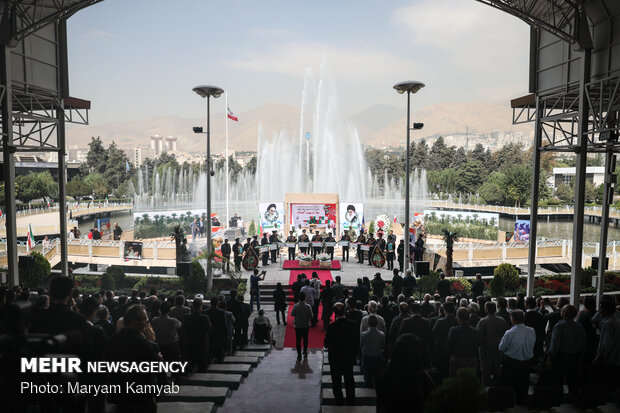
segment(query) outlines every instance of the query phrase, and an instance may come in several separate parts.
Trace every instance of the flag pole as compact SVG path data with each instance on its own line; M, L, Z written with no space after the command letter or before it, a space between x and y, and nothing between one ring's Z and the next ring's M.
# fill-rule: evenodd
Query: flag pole
M229 144L228 121L228 107L227 92L225 92L225 102L226 106L225 117L225 133L226 137L225 150L226 163L225 161L226 173L226 222L223 227L227 228L230 219L229 214Z

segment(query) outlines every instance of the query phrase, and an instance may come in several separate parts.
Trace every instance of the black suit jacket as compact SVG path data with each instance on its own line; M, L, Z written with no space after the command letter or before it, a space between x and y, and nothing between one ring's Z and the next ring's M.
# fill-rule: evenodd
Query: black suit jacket
M184 317L183 326L183 332L186 338L185 342L187 347L190 352L195 351L207 351L209 340L209 334L213 327L211 322L209 316L194 312ZM224 327L225 325L225 319L224 321Z
M324 343L324 347L328 349L328 358L330 365L350 366L355 364L355 358L358 352L360 340L359 337L359 329L354 322L345 318L338 318L327 327Z
M212 307L204 313L208 316L212 327L210 337L210 342L219 342L224 341L227 335L226 322L225 314L224 310L214 307Z
M534 329L536 334L536 339L534 348L534 352L536 356L542 355L543 351L543 345L545 337L545 333L546 321L544 315L539 312L535 310L533 311L526 311L524 315L524 323L525 325Z

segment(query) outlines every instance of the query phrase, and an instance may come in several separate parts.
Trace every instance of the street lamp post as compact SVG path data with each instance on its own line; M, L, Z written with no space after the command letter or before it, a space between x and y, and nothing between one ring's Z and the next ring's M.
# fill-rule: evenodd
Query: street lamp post
M210 150L210 97L219 98L224 91L219 87L208 85L203 85L191 89L202 98L206 97L207 105L207 129L206 133L207 137L206 154L207 175L206 178L206 230L207 238L206 236L207 260L207 269L206 274L208 291L212 288L213 281L211 260L212 246L211 235L212 237L211 226L211 177L214 173L211 167ZM202 132L201 128L194 128L194 132Z
M410 96L412 93L416 93L425 86L424 83L416 81L405 81L396 84L392 87L400 94L407 92L407 123L406 146L406 183L405 187L406 191L405 196L405 220L404 237L405 241L404 254L404 265L405 273L409 268L409 255L410 248L409 235L410 213L410 133L411 129L421 129L423 125L421 124L415 124L413 128L410 125Z

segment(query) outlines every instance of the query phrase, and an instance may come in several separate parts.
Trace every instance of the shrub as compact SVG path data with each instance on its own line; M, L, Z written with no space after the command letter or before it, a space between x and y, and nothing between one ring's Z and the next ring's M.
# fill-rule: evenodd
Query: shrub
M113 265L109 266L106 270L106 274L109 274L112 278L114 282L114 288L120 287L124 286L127 278L125 273L122 267Z
M432 392L431 397L426 404L424 409L425 413L441 413L453 410L455 406L459 406L458 411L461 413L472 413L485 410L486 400L486 395L478 379L474 370L470 368L465 368L457 370L456 377L445 379L441 385L435 388Z
M41 283L48 279L51 272L51 267L47 259L41 254L35 251L31 251L31 255L34 261L32 271L29 272L23 271L19 274L20 281L23 282L26 287L35 288L39 287Z
M437 283L439 280L439 274L436 272L431 270L429 275L425 275L420 278L419 282L419 286L420 290L423 294L427 293L434 294L436 287Z
M115 289L115 281L113 277L110 273L106 271L102 274L101 279L101 288L107 290L111 290Z
M457 293L464 293L469 294L471 291L471 284L467 279L463 278L456 278L451 281L451 289Z
M491 295L494 297L498 297L503 296L505 295L506 287L504 278L500 276L495 275L491 281L490 283L490 287Z
M581 285L587 287L591 287L592 285L592 277L597 275L598 269L591 266L590 267L584 268L581 271Z
M510 264L504 263L495 268L494 273L494 278L499 277L503 278L504 282L505 289L512 291L514 291L518 289L520 285L520 281L519 274L517 268Z

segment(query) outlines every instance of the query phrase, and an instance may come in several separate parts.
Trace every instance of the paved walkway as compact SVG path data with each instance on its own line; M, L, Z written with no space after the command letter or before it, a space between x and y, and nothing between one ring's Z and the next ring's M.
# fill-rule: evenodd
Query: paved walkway
M311 350L307 360L303 362L296 362L297 355L295 349L284 349L282 350L274 350L266 356L256 369L252 371L248 377L217 412L222 413L254 412L277 413L315 413L319 412L320 406L322 354L321 350Z

